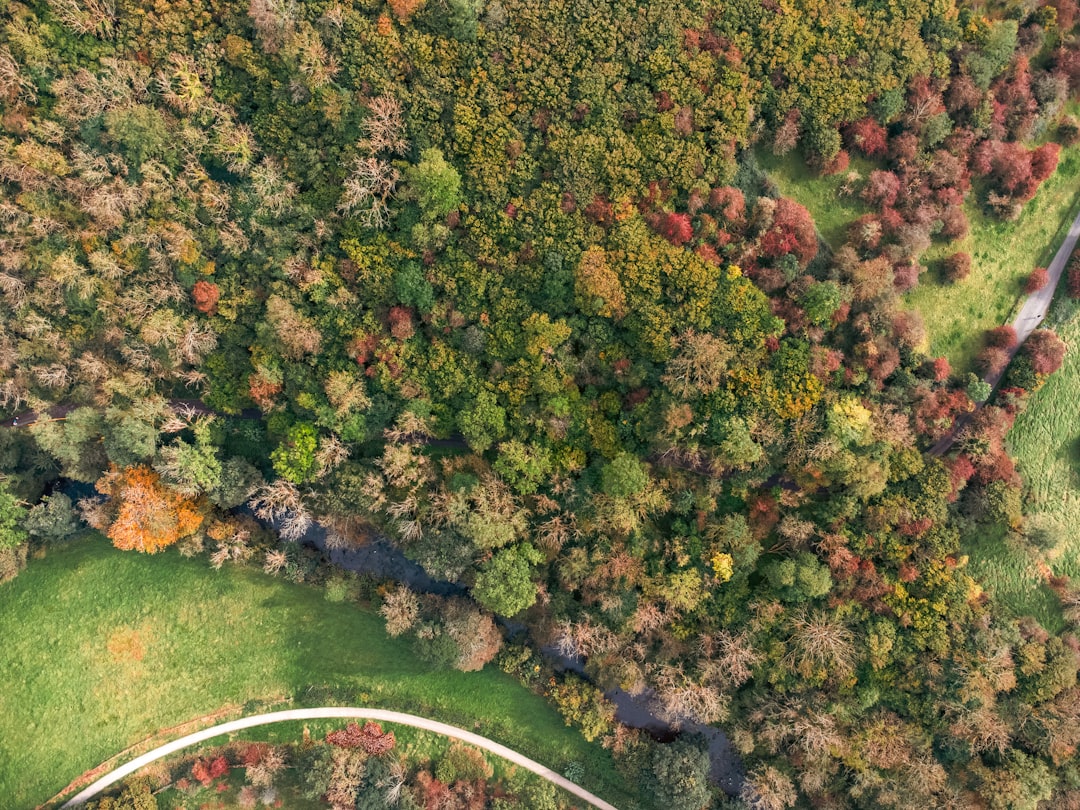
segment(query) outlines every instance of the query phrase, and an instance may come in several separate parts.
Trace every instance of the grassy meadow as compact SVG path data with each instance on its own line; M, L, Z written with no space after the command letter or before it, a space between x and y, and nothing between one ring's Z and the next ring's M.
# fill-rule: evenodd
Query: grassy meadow
M1028 524L1032 529L1044 531L1052 544L1045 556L1055 574L1080 577L1080 455L1080 305L1060 296L1052 307L1048 321L1069 347L1061 370L1050 376L1042 388L1032 396L1009 435L1009 444L1024 481L1024 503ZM1039 578L1032 562L1017 564L1023 554L1012 555L1011 570L1001 578L1000 593L1012 604L1024 604L1027 600L1049 601L1049 595ZM1054 630L1061 627L1060 610L1050 601L1048 617Z
M345 701L417 713L469 728L560 770L574 760L586 766L586 786L618 805L628 800L607 752L567 727L552 707L492 666L478 673L432 670L412 654L409 642L388 638L376 613L347 603L329 603L319 589L288 583L249 569L212 570L205 561L186 559L173 552L150 556L118 551L97 535L34 561L18 578L0 588L0 769L0 805L7 810L29 809L51 797L77 776L155 732L231 706L291 699L294 705Z

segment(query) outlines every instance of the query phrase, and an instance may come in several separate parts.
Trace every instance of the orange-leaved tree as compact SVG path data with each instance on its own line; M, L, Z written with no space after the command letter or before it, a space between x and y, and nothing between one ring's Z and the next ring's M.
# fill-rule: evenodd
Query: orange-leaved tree
M204 514L198 502L181 496L164 485L155 471L142 464L119 470L114 466L95 485L97 490L108 498L103 508L98 512L94 527L104 532L118 549L154 553L195 532L203 522Z

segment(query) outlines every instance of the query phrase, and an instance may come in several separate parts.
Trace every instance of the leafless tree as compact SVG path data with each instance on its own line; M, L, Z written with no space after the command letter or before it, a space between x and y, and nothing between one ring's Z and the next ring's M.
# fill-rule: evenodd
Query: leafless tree
M91 34L102 39L112 39L115 33L116 10L114 0L63 0L50 0L50 6L62 23L77 34Z
M366 137L362 143L373 155L384 151L402 155L408 150L408 142L403 135L402 107L398 100L389 96L375 96L368 102L369 114L361 124Z

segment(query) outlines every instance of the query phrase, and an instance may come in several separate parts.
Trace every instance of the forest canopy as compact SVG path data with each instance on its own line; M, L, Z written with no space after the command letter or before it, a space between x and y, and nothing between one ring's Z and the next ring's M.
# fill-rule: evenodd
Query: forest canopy
M665 720L723 724L747 765L747 807L1080 807L1080 647L1073 622L1062 635L1002 613L968 572L959 535L983 524L1021 530L1020 481L1003 439L1025 396L1061 364L1065 345L1047 330L1033 335L988 405L989 387L928 354L923 320L903 302L933 248L956 283L978 269L953 244L969 232L966 210L1011 220L1056 170L1061 146L1080 134L1066 107L1080 89L1076 2L973 4L928 2L472 0L0 1L0 415L38 414L25 430L0 430L0 581L25 566L29 544L57 542L77 520L70 498L51 490L61 479L95 484L78 513L124 549L217 549L215 561L251 558L252 532L229 529L230 511L245 503L295 541L317 520L347 545L375 524L434 577L462 583L474 599L451 610L388 596L389 616L434 661L482 666L499 649L491 613L525 621L533 640L585 658L588 680L600 689L652 690ZM779 196L755 157L798 150L814 174L839 175L866 209L839 246L824 245L805 206ZM676 747L650 773L653 795L709 798L702 785L680 795L678 762L697 755ZM1003 372L1015 349L1003 335L989 336L980 372ZM927 452L961 420L967 424L946 456ZM280 550L265 548L268 570L287 568ZM485 650L461 647L475 629Z

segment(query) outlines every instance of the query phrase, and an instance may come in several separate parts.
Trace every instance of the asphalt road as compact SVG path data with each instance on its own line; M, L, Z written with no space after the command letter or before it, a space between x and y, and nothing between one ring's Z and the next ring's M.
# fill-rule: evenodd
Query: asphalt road
M248 717L220 724L186 736L155 749L108 773L66 802L62 808L76 807L92 799L105 789L153 762L190 746L223 735L248 728L285 721L324 719L331 718L372 720L400 724L431 731L454 739L458 739L494 754L538 775L601 810L618 810L613 806L550 769L508 748L469 731L418 716L385 710L345 707L324 707L320 708L285 710Z
M1048 268L1048 283L1040 290L1028 296L1012 324L1017 332L1017 344L1022 343L1036 329L1046 316L1052 299L1064 270L1080 236L1080 212L1071 226L1062 244Z

